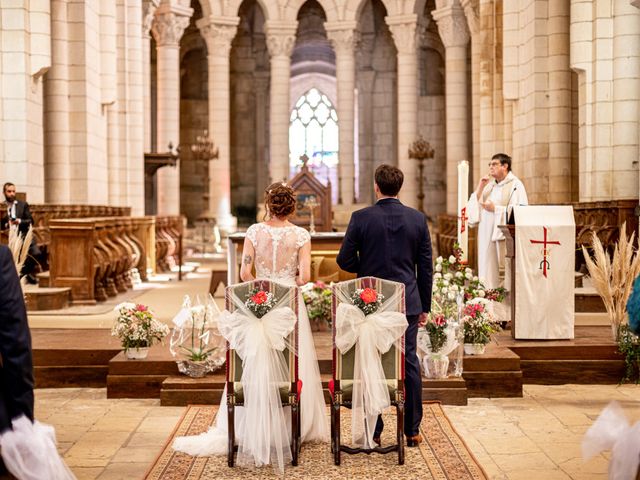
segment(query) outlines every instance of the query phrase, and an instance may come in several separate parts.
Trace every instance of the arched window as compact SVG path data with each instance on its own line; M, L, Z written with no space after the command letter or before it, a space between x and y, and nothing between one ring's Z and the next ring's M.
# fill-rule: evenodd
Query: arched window
M309 159L308 164L318 179L324 183L331 181L333 187L331 191L337 193L338 134L337 113L328 97L315 88L312 88L298 99L291 113L290 120L289 142L290 150L290 175L294 176L301 163L300 158L305 153Z

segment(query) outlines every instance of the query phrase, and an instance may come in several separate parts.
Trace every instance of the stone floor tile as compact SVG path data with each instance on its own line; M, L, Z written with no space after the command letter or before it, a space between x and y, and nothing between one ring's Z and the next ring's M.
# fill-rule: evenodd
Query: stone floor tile
M89 430L92 431L118 431L131 432L136 430L142 421L138 416L119 416L119 412L111 412L102 417L91 426Z
M186 411L186 407L175 407L155 406L151 406L147 414L147 417L162 417L171 416L179 418L183 416Z
M168 435L176 426L180 418L175 416L157 417L158 416L151 417L147 416L140 424L136 431L143 433L143 432L150 433L160 433Z
M118 450L112 459L112 463L142 463L146 462L150 466L157 457L161 450L160 448L146 447L135 447L127 446Z
M145 432L141 433L137 432L132 434L126 445L128 447L160 447L164 445L167 439L165 435L155 433L151 432Z
M546 470L533 470L523 469L518 471L509 472L508 477L509 480L572 480L572 478L560 469Z
M78 480L94 480L104 471L104 467L73 467L72 472L74 473Z
M568 474L573 477L578 478L582 478L582 475L589 474L597 474L606 476L608 469L608 461L602 456L599 455L586 462L581 459L583 458L574 458L558 464L558 466Z
M479 439L485 449L490 455L507 453L515 455L520 454L530 454L539 453L543 450L527 437L523 435L519 436L512 436L485 438L487 437L479 437Z
M69 449L64 458L69 466L98 467L100 466L105 467L116 453L127 440L131 434L128 432L115 432L88 432L84 435Z
M546 471L553 470L557 467L551 460L551 459L541 452L533 453L511 454L507 452L503 454L493 454L491 456L500 469L508 474L519 471L526 470L541 470Z
M150 465L147 463L111 463L97 478L97 480L110 480L139 479L143 478Z

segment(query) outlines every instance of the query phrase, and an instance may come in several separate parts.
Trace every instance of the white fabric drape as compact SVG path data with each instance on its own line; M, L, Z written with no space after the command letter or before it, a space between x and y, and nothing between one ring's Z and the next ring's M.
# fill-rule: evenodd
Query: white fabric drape
M40 480L44 479L67 480L75 480L75 476L66 465L58 453L56 446L55 430L52 426L43 424L37 421L31 422L25 415L12 420L12 429L7 431L0 435L0 451L5 465L11 474L21 480Z
M395 344L398 349L403 348L400 341L408 325L405 314L396 311L398 298L392 297L382 304L377 312L366 316L359 308L350 303L348 295L344 292L338 296L341 300L336 311L336 329L335 344L343 355L355 346L354 376L352 398L352 440L354 444L366 448L374 448L373 436L377 416L391 405L389 393L380 356L385 353Z
M283 354L284 348L294 349L294 345L289 344L287 337L295 329L296 317L291 308L283 306L275 307L259 320L242 304L239 309L232 313L226 310L221 313L218 324L221 333L242 359L243 367L241 381L244 394L244 413L242 421L236 424L236 437L243 440L238 445L238 464L259 466L273 464L280 472L284 472L284 465L292 460L290 422L286 417L280 395L280 388L287 388L290 383L289 368ZM227 447L221 452L211 443L212 451L203 449L202 442L195 441L194 452L189 444L195 437L178 437L173 445L175 449L194 454L223 453ZM226 435L220 435L226 443Z
M608 479L613 480L626 480L635 479L640 465L640 422L636 422L632 428L617 401L612 401L602 412L596 421L586 433L582 443L582 455L586 461L605 450L612 450L609 466L609 472Z

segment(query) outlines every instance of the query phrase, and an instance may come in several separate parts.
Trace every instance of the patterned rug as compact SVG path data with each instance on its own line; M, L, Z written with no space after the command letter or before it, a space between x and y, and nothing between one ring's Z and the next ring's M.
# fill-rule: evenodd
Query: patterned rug
M418 448L405 448L405 466L397 465L397 453L368 455L364 454L350 455L343 452L341 465L335 467L328 443L303 444L297 467L287 466L283 478L271 467L256 468L228 467L226 454L207 457L194 457L173 451L171 445L175 436L199 434L207 430L214 420L217 408L213 406L189 406L167 443L146 476L147 480L194 480L223 478L228 479L258 479L275 478L298 479L335 479L340 478L363 479L382 479L387 480L391 478L435 480L486 480L487 476L447 418L439 403L426 403L420 432L425 440ZM395 415L391 409L384 417L386 426L382 438L383 446L393 444ZM351 416L349 410L343 409L341 417L343 442L351 440L350 424Z

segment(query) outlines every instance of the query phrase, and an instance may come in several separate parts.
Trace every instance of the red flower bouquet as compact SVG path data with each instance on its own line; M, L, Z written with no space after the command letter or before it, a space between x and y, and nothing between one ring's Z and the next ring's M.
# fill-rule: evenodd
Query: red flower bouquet
M276 302L273 293L257 289L252 291L247 295L247 299L245 305L258 319L265 315L275 306Z
M353 304L356 306L366 315L374 313L379 309L385 296L383 295L372 288L366 288L364 289L356 289L352 297Z

